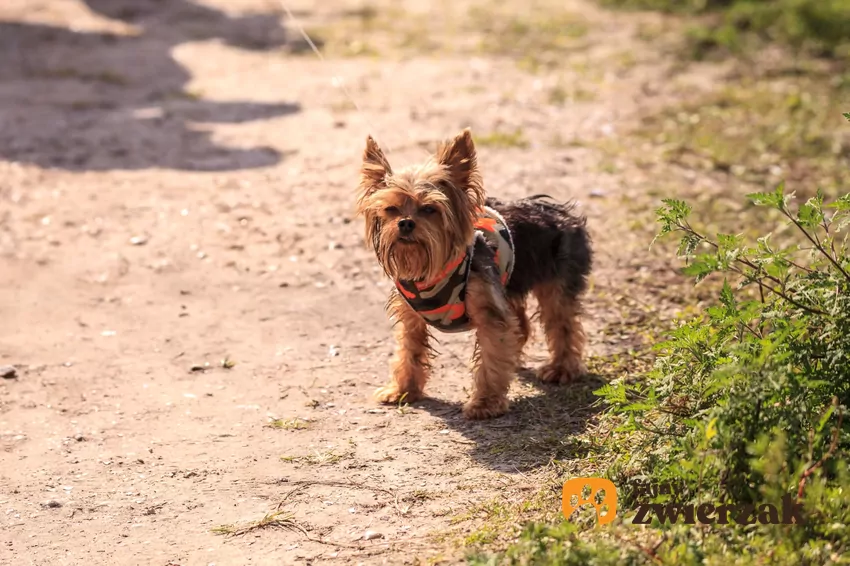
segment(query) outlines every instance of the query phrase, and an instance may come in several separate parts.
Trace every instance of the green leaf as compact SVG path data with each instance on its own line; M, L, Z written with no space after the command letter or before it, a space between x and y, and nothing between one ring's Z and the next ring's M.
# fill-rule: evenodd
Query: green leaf
M688 234L683 237L681 241L677 251L677 255L681 257L686 256L692 255L697 246L701 243L701 240L696 236L692 234Z
M849 122L850 120L850 113L843 113L843 115Z
M751 202L757 206L767 206L779 209L780 201L776 199L774 194L761 192L747 194L746 196Z
M821 418L819 424L817 428L817 432L822 432L826 424L829 420L834 412L834 405L830 405L826 412Z
M784 210L788 198L792 197L793 193L786 195L785 192L785 184L783 180L772 193L758 192L745 195L750 199L752 203L758 206L766 206L778 209L779 210Z
M782 280L788 273L790 265L786 262L777 257L773 261L767 260L760 265L769 276Z
M806 204L801 205L798 211L797 218L798 222L803 226L807 228L816 228L823 220L824 216L820 206L815 199L810 199Z
M659 207L656 211L657 221L662 225L659 233L655 236L650 244L650 249L654 245L656 241L664 235L682 230L682 224L690 213L691 209L684 201L673 199L661 199L665 206Z
M610 404L619 404L627 402L626 387L622 384L606 384L593 392L595 396L604 397Z
M709 261L702 260L698 260L683 268L683 274L695 277L697 283L705 279L707 276L716 271L716 260L710 263Z
M742 242L742 238L740 235L724 234L717 234L718 240L719 251L723 253L727 253L731 251L737 251L737 248L741 246Z
M727 309L727 314L735 314L737 311L735 297L731 287L728 282L728 280L724 279L723 288L722 286L720 297L721 302Z
M716 425L717 421L717 417L711 419L706 428L705 435L706 440L710 440L716 436L717 432L717 427Z
M827 208L833 208L839 211L845 211L850 210L850 193L848 193L839 198L835 201L827 205Z

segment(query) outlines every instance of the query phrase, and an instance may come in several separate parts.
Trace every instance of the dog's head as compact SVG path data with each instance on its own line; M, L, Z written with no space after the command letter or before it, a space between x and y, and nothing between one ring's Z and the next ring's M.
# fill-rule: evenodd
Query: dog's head
M402 280L432 280L448 262L464 252L472 239L478 209L483 206L485 197L477 164L475 147L469 129L465 129L452 140L441 143L435 155L423 163L394 172L380 148L371 136L367 138L360 175L357 199L357 213L365 218L366 242L374 250L381 265L389 277Z

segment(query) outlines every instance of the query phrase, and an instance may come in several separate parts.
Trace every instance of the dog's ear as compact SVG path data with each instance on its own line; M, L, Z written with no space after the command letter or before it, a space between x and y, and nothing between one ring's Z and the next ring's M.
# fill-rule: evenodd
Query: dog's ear
M437 161L446 167L454 186L466 192L472 206L477 207L482 206L484 202L484 193L481 178L478 171L476 150L470 128L466 128L452 140L441 144L437 151Z
M366 147L363 154L363 161L361 169L361 186L375 186L383 183L386 177L392 173L390 165L383 152L374 139L368 135L366 142Z

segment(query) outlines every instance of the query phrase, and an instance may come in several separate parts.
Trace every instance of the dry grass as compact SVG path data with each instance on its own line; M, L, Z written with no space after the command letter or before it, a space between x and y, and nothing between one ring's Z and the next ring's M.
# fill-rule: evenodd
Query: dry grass
M210 530L215 534L233 536L239 536L251 532L267 528L281 528L293 530L300 532L304 529L294 521L294 515L287 512L278 510L267 514L259 520L240 525L228 524L216 526Z
M288 419L275 419L269 422L267 426L271 428L286 430L303 430L309 428L310 422L295 417Z

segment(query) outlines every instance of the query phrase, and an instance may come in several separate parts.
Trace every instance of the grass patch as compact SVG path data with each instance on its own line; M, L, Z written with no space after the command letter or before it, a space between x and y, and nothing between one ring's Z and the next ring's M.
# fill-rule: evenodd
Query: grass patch
M322 466L335 464L351 456L351 452L339 452L332 450L319 450L310 455L302 456L281 456L281 461L289 463L297 463L309 465L315 465Z
M309 428L309 423L296 417L297 418L285 419L275 419L269 422L267 426L271 428L286 430L301 430Z
M546 566L609 566L654 564L653 561L641 553L639 541L634 541L634 546L623 544L624 537L590 540L577 525L565 522L555 525L535 522L529 524L521 531L517 541L504 552L493 554L484 553L475 548L469 553L467 563L472 566L523 566L527 565ZM608 529L608 533L615 533L615 529Z
M559 65L565 53L582 48L581 39L588 33L588 23L581 15L568 11L552 0L534 0L531 5L523 8L480 3L471 7L454 5L448 2L439 3L431 8L419 7L417 13L395 7L366 5L362 8L336 14L330 21L307 30L312 38L319 40L326 55L339 57L454 54L459 55L487 54L513 58L530 70L549 68Z
M526 148L530 145L528 141L525 137L521 128L518 128L512 131L497 131L476 136L475 143L480 146L497 148L501 149L512 148Z
M782 179L795 183L805 181L809 187L823 187L830 195L850 182L850 132L835 126L835 118L840 115L842 98L846 99L847 91L830 86L823 76L803 76L792 80L780 78L741 78L714 93L645 119L639 133L660 148L665 159L692 169L706 171L717 170L731 173L742 181L759 184L774 183Z
M579 86L567 87L559 84L548 90L548 102L553 105L560 106L567 104L579 103L592 101L596 99L596 93L590 90L584 89Z
M503 547L514 541L521 531L523 524L530 520L552 520L556 517L552 510L559 511L558 486L551 486L551 474L549 480L542 482L548 486L527 497L523 497L518 501L510 501L504 497L494 498L477 504L470 509L451 518L449 523L456 528L448 538L453 539L455 544L464 548L481 550L495 546Z
M320 39L322 49L326 55L340 57L375 57L399 50L427 53L429 49L438 49L428 29L427 21L421 18L411 17L404 10L387 6L377 7L366 4L360 9L343 12L327 23L307 30L311 37Z
M268 512L265 516L258 520L241 525L229 524L220 525L212 528L211 532L218 535L239 536L251 532L268 528L297 528L295 523L293 514L282 511Z
M556 67L560 64L565 54L583 47L582 43L578 41L588 33L588 22L579 14L564 10L560 5L549 2L533 2L524 9L500 9L497 5L476 6L470 9L465 27L468 33L479 33L477 47L479 52L489 54L511 57L520 61L521 65L530 70Z
M687 32L691 56L700 60L719 51L729 53L742 54L765 42L782 44L798 51L820 56L843 58L850 58L850 8L845 0L598 0L602 5L628 9L651 10L682 14L702 16Z

